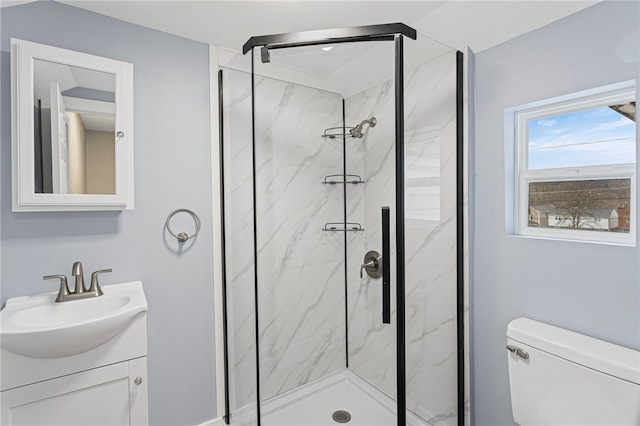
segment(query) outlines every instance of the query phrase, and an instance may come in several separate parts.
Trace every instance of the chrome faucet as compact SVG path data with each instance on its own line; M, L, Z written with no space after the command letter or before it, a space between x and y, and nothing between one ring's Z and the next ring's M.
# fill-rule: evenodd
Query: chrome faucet
M63 302L101 296L103 293L98 281L98 275L102 273L112 272L112 269L105 269L92 272L90 288L86 289L84 285L84 281L83 270L81 262L74 262L72 269L72 274L75 278L75 288L73 292L70 292L67 283L67 277L64 275L51 275L42 277L44 280L55 279L60 279L60 288L57 296L55 300L57 302Z

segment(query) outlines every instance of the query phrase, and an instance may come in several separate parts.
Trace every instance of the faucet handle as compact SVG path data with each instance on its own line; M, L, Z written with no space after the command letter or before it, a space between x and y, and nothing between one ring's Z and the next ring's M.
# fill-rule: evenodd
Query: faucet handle
M61 302L65 301L66 296L70 294L67 283L67 277L64 275L49 275L47 276L43 276L43 280L58 279L60 280L60 288L57 296L55 300L57 302Z
M363 263L360 267L360 278L363 279L363 271L366 271L368 276L375 279L379 279L382 275L382 257L377 251L373 250L368 252L367 252L364 258Z
M375 269L378 267L377 263L379 263L375 260L373 259L365 263L361 264L360 269L360 279L364 278L363 277L363 271L366 269L371 268Z
M99 270L92 273L91 276L91 285L89 291L95 293L97 297L103 294L103 292L100 287L98 280L98 275L102 273L108 273L112 272L112 269L102 269L104 270Z

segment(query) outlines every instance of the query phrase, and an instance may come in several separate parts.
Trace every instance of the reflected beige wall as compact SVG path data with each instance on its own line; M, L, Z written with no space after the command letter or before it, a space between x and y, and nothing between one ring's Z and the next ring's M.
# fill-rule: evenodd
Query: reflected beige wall
M65 116L67 120L68 128L68 151L69 193L74 194L83 194L87 193L86 165L86 152L85 127L79 113L67 112Z
M115 136L113 132L106 132L86 130L86 162L87 166L86 177L86 184L87 193L94 194L115 194Z

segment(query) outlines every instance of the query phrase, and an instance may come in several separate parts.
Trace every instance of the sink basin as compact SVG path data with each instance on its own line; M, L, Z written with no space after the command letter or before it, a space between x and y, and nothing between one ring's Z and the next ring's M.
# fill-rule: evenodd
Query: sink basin
M25 356L37 358L55 358L71 356L86 352L103 344L120 334L139 315L147 311L147 304L141 281L103 286L103 295L98 297L64 302L55 302L57 292L15 298L7 300L5 308L0 312L0 346L9 351Z

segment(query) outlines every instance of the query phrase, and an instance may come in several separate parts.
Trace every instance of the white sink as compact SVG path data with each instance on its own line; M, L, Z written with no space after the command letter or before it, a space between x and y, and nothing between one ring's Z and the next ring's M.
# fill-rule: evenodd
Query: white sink
M64 302L55 302L57 292L8 299L5 307L0 313L0 346L9 351L25 356L37 358L55 358L71 356L91 350L105 343L119 334L139 315L147 311L147 304L141 281L103 286L103 295L98 297Z

